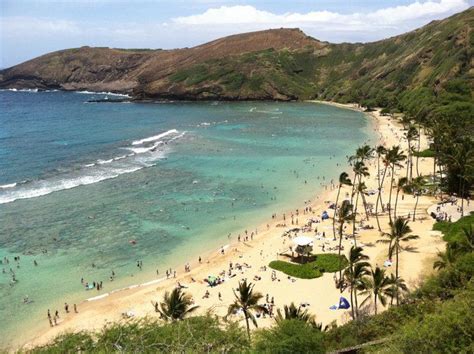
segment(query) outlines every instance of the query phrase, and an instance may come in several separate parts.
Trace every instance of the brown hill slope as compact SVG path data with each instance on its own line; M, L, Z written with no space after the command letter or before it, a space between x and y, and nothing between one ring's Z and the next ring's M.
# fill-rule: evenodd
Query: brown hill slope
M86 47L61 51L42 56L0 72L0 88L58 88L68 90L78 90L111 91L131 93L135 99L186 99L190 100L209 99L242 100L292 100L318 98L349 101L375 100L376 105L389 106L405 91L426 88L435 92L448 80L460 79L472 87L473 67L472 56L474 7L462 12L441 21L435 21L417 30L398 36L371 43L361 44L331 44L315 40L297 29L276 29L235 35L216 40L196 47L172 50L130 50Z
M171 50L126 50L120 49L84 47L59 51L47 54L7 69L0 71L0 88L33 88L46 89L51 88L71 90L110 91L132 93L135 88L139 92L144 92L141 88L160 81L177 71L215 59L270 49L279 50L298 50L304 48L322 48L327 45L311 38L298 29L276 29L240 34L223 38L191 48Z

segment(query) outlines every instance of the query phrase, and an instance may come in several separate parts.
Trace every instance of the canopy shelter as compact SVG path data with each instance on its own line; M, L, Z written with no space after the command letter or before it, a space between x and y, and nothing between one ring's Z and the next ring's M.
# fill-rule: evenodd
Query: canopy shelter
M299 236L295 238L294 237L293 241L297 246L294 250L302 257L301 260L304 261L304 257L310 255L313 249L313 239L309 237L305 236Z
M313 241L313 238L305 236L298 236L292 240L297 246L307 246L312 245Z

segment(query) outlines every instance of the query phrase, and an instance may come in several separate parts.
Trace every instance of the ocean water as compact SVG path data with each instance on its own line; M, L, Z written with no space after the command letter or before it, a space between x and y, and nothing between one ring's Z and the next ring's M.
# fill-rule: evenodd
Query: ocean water
M362 113L311 103L264 103L260 102L228 103L219 102L138 104L124 103L86 103L93 98L103 98L108 95L58 92L22 92L0 91L0 258L8 257L9 263L3 262L0 277L0 345L4 347L21 340L20 334L48 325L46 310L62 309L63 302L76 303L112 290L157 278L156 269L160 270L160 278L166 269L194 260L201 254L215 250L235 239L237 234L269 220L272 213L300 207L305 199L314 199L321 190L320 183L336 177L341 171L335 164L343 164L356 147L371 138L371 124ZM104 281L103 291L85 290L80 278L87 282ZM143 261L143 269L136 268L137 259ZM112 269L117 276L113 282L109 281ZM26 295L29 303L22 302Z

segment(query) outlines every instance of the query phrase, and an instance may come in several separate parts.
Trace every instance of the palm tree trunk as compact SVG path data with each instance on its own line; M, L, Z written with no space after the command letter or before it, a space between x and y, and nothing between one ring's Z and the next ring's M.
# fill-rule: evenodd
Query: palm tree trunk
M354 292L355 311L356 319L358 316L358 303L357 294L357 290L355 287Z
M355 228L357 212L357 208L359 193L357 190L357 194L355 203L353 219L353 232L354 246L357 247L357 243L355 233Z
M396 200L395 199L394 214L394 219L396 219L397 215L396 213L397 209L398 200L399 196L400 188L397 187Z
M339 245L338 249L339 261L339 284L341 283L342 277L342 259L341 254L342 240L343 226L344 222L343 221L340 223L339 230ZM341 286L339 287L341 294L342 292L342 287Z
M368 212L366 199L364 194L365 193L361 192L361 195L364 208L366 216L367 221L369 221L369 216Z
M399 304L399 291L398 287L399 271L399 248L397 243L396 248L396 282L397 280L396 288L395 293L396 291L396 299L397 307Z
M351 284L350 294L351 308L352 318L355 319L354 303L353 294L353 287Z
M391 201L393 185L394 178L395 172L395 166L396 165L392 164L392 169L391 167L392 172L391 181L389 188L390 188L389 195L389 200L388 204L389 208L389 219L390 223L392 222L392 218L391 213L392 212Z
M383 184L387 169L387 167L385 167L383 175L381 181L379 181L378 196L377 194L376 207L375 214L379 232L381 231L381 228L378 213L378 209L379 203L382 204L381 190L383 185ZM380 180L380 177L379 178Z
M248 315L245 311L244 313L246 322L247 333L249 341L250 341L251 337L250 336L250 329Z
M377 294L374 294L374 303L375 311L375 315L377 315Z
M421 141L421 125L419 125L418 140L417 152L416 161L416 169L417 177L421 176L420 175L419 170L419 156Z
M417 193L415 207L414 205L413 220L412 218L413 222L415 222L415 217L418 203L419 199L419 193Z
M337 211L339 195L340 195L340 191L342 186L340 183L339 186L338 191L335 204L335 206L333 220L333 238L336 239L335 228L336 215Z

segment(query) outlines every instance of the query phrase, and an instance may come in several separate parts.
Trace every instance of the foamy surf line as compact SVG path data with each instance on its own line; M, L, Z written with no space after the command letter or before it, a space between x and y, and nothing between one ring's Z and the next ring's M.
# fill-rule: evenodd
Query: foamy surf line
M124 94L109 92L102 92L84 91L73 91L76 93L80 94L97 95L106 95L122 97L126 97L130 98L131 96Z
M158 140L171 134L178 134L178 132L176 129L172 129L163 133L153 136L139 140L134 141L133 140L132 145L141 145L145 143L152 142Z
M10 184L0 185L0 189L4 189L13 188L18 185L16 184L18 183L12 183Z
M59 191L96 183L106 180L115 178L121 175L134 172L154 165L154 161L164 158L167 151L167 148L158 148L166 143L171 142L180 138L185 135L185 132L179 132L175 129L173 129L152 137L143 139L144 142L154 141L155 145L147 147L125 148L133 151L133 153L118 156L110 159L104 160L100 159L93 163L86 164L79 170L79 174L84 174L78 176L76 171L71 171L58 175L54 176L50 179L31 181L27 183L13 183L0 186L0 204L4 204L12 202L16 200L33 198L42 196ZM166 141L159 140L171 135Z
M166 280L167 278L163 277L158 279L157 279L143 283L131 285L126 287L110 291L110 292L86 299L85 301L89 302L99 300L107 297L115 293L120 292L125 290L129 290L141 287L157 284Z

